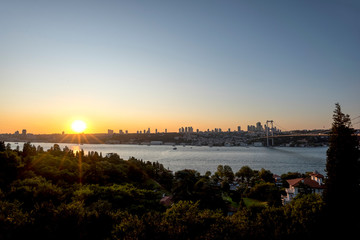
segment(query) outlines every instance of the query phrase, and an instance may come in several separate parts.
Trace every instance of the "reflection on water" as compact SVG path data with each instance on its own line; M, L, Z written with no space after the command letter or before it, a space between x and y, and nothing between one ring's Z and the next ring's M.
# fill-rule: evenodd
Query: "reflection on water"
M277 174L287 173L288 171L305 173L316 170L325 175L326 153L327 147L309 148L300 148L282 147L276 148L254 147L220 147L194 146L178 147L175 151L173 146L120 145L104 144L86 144L82 145L74 144L59 144L62 149L67 145L75 153L83 149L86 155L90 151L102 152L103 156L109 153L118 153L122 159L127 159L132 156L136 158L154 162L157 161L173 171L185 169L194 169L203 174L207 171L215 172L219 164L231 166L234 172L238 171L242 166L247 165L253 169L259 170L263 168L267 169ZM53 146L53 143L32 143L36 146L41 145L46 150ZM11 143L13 148L17 148L15 144ZM23 143L19 143L21 150Z
M71 146L70 147L70 148L73 152L75 154L81 151L80 145L73 145Z

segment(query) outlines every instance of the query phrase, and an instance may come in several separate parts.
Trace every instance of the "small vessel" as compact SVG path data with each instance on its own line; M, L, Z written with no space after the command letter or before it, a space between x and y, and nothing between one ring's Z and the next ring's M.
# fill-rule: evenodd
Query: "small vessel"
M174 146L173 150L177 150L176 146L175 148Z

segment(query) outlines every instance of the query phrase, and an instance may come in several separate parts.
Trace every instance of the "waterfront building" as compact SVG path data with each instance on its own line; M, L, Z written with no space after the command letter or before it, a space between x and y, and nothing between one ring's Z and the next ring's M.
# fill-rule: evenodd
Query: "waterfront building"
M282 196L283 204L287 204L299 194L302 193L313 193L322 195L325 188L325 185L323 184L324 176L316 171L312 172L309 177L303 178L299 178L287 180L289 186L290 187L285 189L286 195Z

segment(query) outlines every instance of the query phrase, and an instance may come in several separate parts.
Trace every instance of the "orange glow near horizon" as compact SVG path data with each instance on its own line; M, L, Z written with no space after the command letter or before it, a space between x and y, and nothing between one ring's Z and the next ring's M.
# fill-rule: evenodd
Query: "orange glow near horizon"
M119 130L130 133L135 133L138 131L147 131L149 127L154 134L156 128L159 132L164 132L166 128L168 132L178 132L179 128L192 126L194 130L206 131L208 129L220 128L224 131L227 131L229 127L232 131L237 129L240 125L242 130L247 130L247 125L255 125L259 120L263 125L265 121L258 116L243 120L239 117L234 116L229 118L207 115L204 117L192 118L184 114L186 116L174 115L161 115L155 116L149 115L142 115L138 114L133 116L117 115L114 114L107 118L105 114L98 114L80 113L74 116L73 113L64 113L60 112L51 115L41 114L32 115L10 114L6 114L5 117L0 119L0 133L14 133L18 131L21 133L23 129L26 129L28 134L61 134L63 131L65 134L80 133L92 134L101 133L107 133L108 129L112 129L115 133L119 133ZM331 126L331 117L324 123L314 123L317 119L310 123L306 124L303 122L297 121L289 117L283 117L275 120L278 125L287 130L298 129L321 129ZM83 123L74 125L80 125L75 128L71 126L80 118ZM237 122L232 119L239 119ZM85 123L86 128L82 129Z

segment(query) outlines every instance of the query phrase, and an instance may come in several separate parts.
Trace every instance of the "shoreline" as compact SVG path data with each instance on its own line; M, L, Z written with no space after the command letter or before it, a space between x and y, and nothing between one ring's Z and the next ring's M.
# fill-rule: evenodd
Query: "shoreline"
M316 148L329 147L328 145L314 146L285 146L281 145L277 146L268 146L270 147L265 146L245 145L236 145L232 146L218 145L202 145L182 144L178 144L174 143L168 144L152 144L124 143L85 143L63 142L46 142L38 141L34 142L28 141L16 141L18 142L10 141L4 141L5 144L9 143L12 144L17 144L21 143L22 144L29 142L33 145L40 144L62 144L83 145L108 145L115 146L119 145L119 146L123 145L138 146L173 146L194 147L200 147L219 148L217 147L224 148L250 148L248 147L257 148L270 148L268 149L275 148Z

